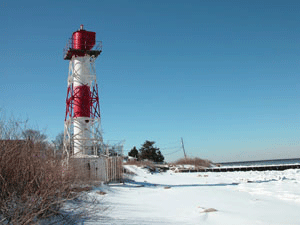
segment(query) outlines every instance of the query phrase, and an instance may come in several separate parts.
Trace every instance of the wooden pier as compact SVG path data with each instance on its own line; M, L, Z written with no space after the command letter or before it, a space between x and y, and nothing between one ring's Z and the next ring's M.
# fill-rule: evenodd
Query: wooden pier
M255 166L251 166L231 167L224 167L204 168L197 168L193 169L181 168L176 171L177 172L226 172L245 171L264 171L275 170L280 171L290 169L300 169L300 164L289 164L285 165L275 165Z

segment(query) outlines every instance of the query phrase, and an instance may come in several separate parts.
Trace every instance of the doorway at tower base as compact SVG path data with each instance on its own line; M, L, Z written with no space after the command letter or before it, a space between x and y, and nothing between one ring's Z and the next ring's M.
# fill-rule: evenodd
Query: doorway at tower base
M106 157L106 156L82 155L78 155L70 158L69 162L74 174L76 174L76 178L80 181L81 180L98 183L119 182L123 181L123 157L119 156Z

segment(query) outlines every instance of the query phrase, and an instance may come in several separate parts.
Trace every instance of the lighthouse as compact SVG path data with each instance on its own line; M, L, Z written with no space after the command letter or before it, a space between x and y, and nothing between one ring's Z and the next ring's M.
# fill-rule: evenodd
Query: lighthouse
M85 30L82 24L79 29L73 33L64 50L64 60L69 60L69 70L67 82L67 86L66 109L64 125L64 153L67 158L72 157L77 158L98 155L103 142L102 140L100 118L100 108L97 82L96 78L95 61L102 51L102 41L96 41L96 33L94 32Z

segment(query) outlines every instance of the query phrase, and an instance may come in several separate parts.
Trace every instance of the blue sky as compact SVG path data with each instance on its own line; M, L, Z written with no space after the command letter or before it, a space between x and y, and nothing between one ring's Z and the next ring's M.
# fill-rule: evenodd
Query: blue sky
M97 40L103 40L103 52L96 62L97 78L99 88L102 125L105 141L125 140L125 150L129 150L134 146L140 147L145 140L155 141L169 161L182 156L180 138L183 137L187 155L210 159L216 162L300 157L299 128L299 99L300 5L299 1L239 1L235 0L223 1L156 1L30 1L0 1L1 34L0 39L0 108L9 114L29 120L31 125L45 131L52 140L63 128L67 85L68 61L63 60L62 52L67 40L82 23L86 29L96 32Z

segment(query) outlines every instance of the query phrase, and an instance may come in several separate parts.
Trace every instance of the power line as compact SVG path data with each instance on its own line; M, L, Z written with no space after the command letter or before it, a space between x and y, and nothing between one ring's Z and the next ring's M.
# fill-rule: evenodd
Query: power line
M169 155L174 154L181 151L181 149L178 150L170 153L164 154L165 155Z
M170 150L179 148L179 146L175 146L171 147L159 148L161 150Z

